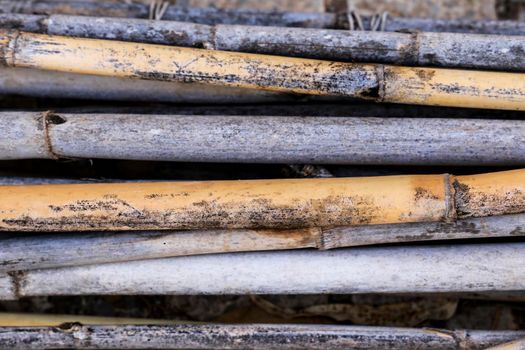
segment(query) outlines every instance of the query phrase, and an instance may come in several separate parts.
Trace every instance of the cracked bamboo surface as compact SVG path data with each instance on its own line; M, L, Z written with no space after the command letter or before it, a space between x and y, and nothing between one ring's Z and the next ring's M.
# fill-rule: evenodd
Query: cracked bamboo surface
M262 11L250 9L222 9L214 7L201 8L191 7L169 6L162 19L213 25L218 24L228 24L297 27L342 29L348 29L348 15L344 13ZM24 2L13 0L2 0L0 4L0 12L5 13L46 14L62 14L101 17L99 16L134 18L148 18L150 12L148 4L109 3L99 2L67 1L61 0ZM442 20L426 18L406 18L389 16L385 24L385 31L431 31L518 35L525 35L525 23L518 21L507 21L460 19L456 20ZM371 16L363 16L362 21L366 29L371 28Z
M32 112L0 112L0 129L4 135L0 142L0 159L57 158L97 158L197 162L230 162L308 164L455 165L525 165L525 120L446 119L434 118L372 118L373 111L367 117L278 117L241 115L237 116L218 115L210 116L189 115L113 114L36 113ZM362 113L355 107L355 114ZM352 116L353 110L346 113Z
M9 28L44 34L150 43L192 47L204 47L209 49L289 56L355 62L389 63L398 65L421 66L455 67L510 71L525 71L525 36L511 36L447 33L419 32L408 33L367 31L329 30L259 26L247 26L221 25L211 26L185 22L160 21L122 18L98 18L83 16L69 16L61 15L39 16L12 14L0 16L0 26Z
M518 331L447 330L406 328L354 326L267 324L247 325L235 325L217 324L195 325L145 326L136 325L120 326L84 326L80 324L66 324L59 327L7 327L0 329L0 349L18 350L43 349L174 349L184 350L195 349L215 349L219 348L253 350L282 349L294 349L345 350L349 348L364 350L399 350L403 349L440 350L479 350L516 340L524 336L524 332Z
M51 269L32 270L7 274L0 278L0 299L10 300L30 296L74 295L120 295L124 294L145 295L190 295L207 294L214 295L247 294L308 294L419 293L459 293L521 291L525 289L525 282L522 277L525 273L525 243L502 243L495 244L357 248L328 251L314 251L302 250L273 252L230 253L168 258Z
M467 176L431 175L417 175L350 178L261 180L133 183L12 186L0 186L0 228L5 231L77 231L236 228L297 228L444 221L460 218L513 214L525 212L525 170Z
M3 248L0 252L0 274L14 271L87 265L193 255L235 252L298 249L306 248L329 249L366 245L423 241L509 237L525 236L525 214L510 215L460 220L453 223L425 223L339 227L335 228L313 228L290 230L229 230L128 232L110 233L76 233L29 236L13 236L3 239L0 234L0 243Z
M8 31L1 31L0 36L0 58L7 66L32 68L97 75L173 81L197 82L218 85L317 95L347 96L382 102L512 110L525 110L525 74L426 68L413 68L373 64L357 64L275 56L250 54L104 40L66 37Z

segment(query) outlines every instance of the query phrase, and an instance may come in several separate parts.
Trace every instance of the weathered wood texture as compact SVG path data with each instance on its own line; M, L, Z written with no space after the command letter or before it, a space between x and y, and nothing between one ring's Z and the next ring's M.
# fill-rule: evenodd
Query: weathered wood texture
M311 248L328 249L365 245L419 241L513 237L525 235L525 214L512 215L463 220L453 223L427 223L360 226L329 228L314 228L298 230L215 230L201 231L114 233L71 233L56 235L42 235L34 236L20 235L5 239L0 234L0 243L3 248L0 252L0 272L86 265L192 255L233 252Z
M197 83L185 83L130 79L48 71L33 69L0 67L0 94L62 99L66 98L100 100L112 100L175 103L211 103L215 104L232 103L266 103L284 101L301 101L301 96L257 90L215 86L203 86Z
M241 228L293 228L442 221L458 218L481 217L525 212L525 170L465 176L433 175L415 175L351 178L301 179L223 181L132 183L13 186L0 186L0 228L6 231L76 231Z
M0 159L49 158L95 158L203 162L225 162L335 164L426 165L525 165L525 120L487 120L465 119L373 118L371 113L368 117L289 117L201 116L164 115L39 113L31 112L0 112L0 129L4 135L0 142Z
M264 11L249 9L221 9L213 7L201 8L183 8L171 5L161 19L168 20L189 22L212 25L217 24L260 25L298 27L348 29L348 18L347 13L295 12ZM108 3L94 3L62 1L34 1L30 4L17 1L0 1L0 11L5 13L16 12L30 14L57 14L135 18L149 18L149 6L142 4ZM474 32L490 34L505 34L512 35L525 33L525 24L518 21L490 21L467 19L454 19L442 20L427 18L412 18L413 15L405 17L389 17L384 30L389 31L410 30L456 32ZM371 18L366 16L362 19L366 28L370 28Z
M316 325L203 325L145 326L83 326L79 324L69 324L58 328L52 327L0 328L0 348L12 350L51 349L178 349L241 349L245 350L310 349L335 350L342 349L383 350L419 349L424 350L479 350L523 337L524 333L520 331L498 331L460 330L456 331L432 329Z
M1 299L11 299L19 297L57 295L88 295L92 294L111 295L127 294L146 295L251 294L318 294L322 293L345 294L380 293L444 293L506 291L521 291L525 289L525 282L522 277L525 272L525 244L521 243L501 244L358 248L329 251L294 251L218 254L170 258L53 269L34 270L10 274L4 278Z
M177 46L204 47L210 49L323 59L342 61L386 63L414 66L429 66L470 68L511 71L525 71L525 36L491 36L475 34L442 33L422 32L404 33L365 31L343 31L295 28L220 25L210 26L183 22L157 21L137 19L107 18L98 18L83 16L66 16L62 15L40 16L11 14L0 16L0 23L3 27L46 34L173 45Z
M375 64L360 64L242 53L105 40L53 36L7 30L0 33L0 59L6 66L31 68L98 75L172 81L199 82L218 85L325 96L343 96L383 102L510 110L525 110L525 74L429 68L414 68Z

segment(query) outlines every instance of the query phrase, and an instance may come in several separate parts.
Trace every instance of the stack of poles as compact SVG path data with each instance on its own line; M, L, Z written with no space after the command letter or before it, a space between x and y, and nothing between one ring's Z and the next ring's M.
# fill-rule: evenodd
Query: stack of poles
M202 115L177 113L147 114L1 111L0 160L94 158L202 162L368 165L455 166L523 166L525 162L525 122L519 112L525 110L525 24L517 22L469 22L392 18L385 25L385 31L347 31L347 14L309 14L168 7L162 20L147 20L146 4L44 1L26 2L1 1L0 61L3 65L1 92L18 95L195 103L234 102L245 103L314 100L320 102L346 101L347 112L342 116L282 116L242 114ZM382 246L387 243L398 243L523 236L525 232L525 170L474 175L415 175L351 178L178 182L90 183L0 186L0 229L8 234L0 239L0 299L9 300L34 296L104 294L170 294L457 293L524 292L525 243L458 244ZM223 326L195 325L117 328L75 326L71 329L11 328L0 329L0 348L22 348L28 338L36 340L34 347L67 348L73 344L87 348L210 348L219 334L234 349L239 334L249 334L249 348L276 348L279 339L293 335L298 343L336 349L351 345L363 348L401 348L400 342L413 341L416 348L479 349L521 340L523 334L461 332L351 327L287 326ZM402 106L395 119L386 115L366 115L369 105L356 105L354 99L370 102L422 105L428 118L404 118ZM462 118L442 118L439 106L493 109L488 119L485 111L447 111ZM107 333L129 335L108 340ZM89 17L102 13L119 18ZM146 346L144 340L153 338L159 341ZM188 336L192 326L198 335Z

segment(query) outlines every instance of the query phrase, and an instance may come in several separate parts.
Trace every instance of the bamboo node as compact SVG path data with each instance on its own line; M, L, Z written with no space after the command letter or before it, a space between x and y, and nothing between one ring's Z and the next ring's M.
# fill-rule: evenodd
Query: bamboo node
M50 137L50 130L49 125L57 125L65 123L66 121L65 119L56 114L52 111L47 111L42 114L41 119L43 127L44 135L44 140L46 149L48 153L52 159L57 160L61 157L54 151L52 143Z
M20 32L16 30L0 30L0 64L6 66L11 67L15 66L15 51L17 47L17 42L20 35Z
M445 198L445 221L451 223L455 222L458 216L457 212L456 203L455 196L456 198L456 192L454 184L455 182L455 178L449 174L444 174Z

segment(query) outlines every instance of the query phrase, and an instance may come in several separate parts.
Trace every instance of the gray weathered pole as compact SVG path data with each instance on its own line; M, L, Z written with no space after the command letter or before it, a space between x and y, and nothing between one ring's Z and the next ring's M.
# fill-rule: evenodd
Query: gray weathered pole
M192 23L121 18L102 18L60 15L42 16L9 14L0 16L0 24L4 27L34 32L56 35L162 44L178 46L203 47L212 49L343 61L383 63L416 66L456 67L511 71L525 71L525 36L502 36L473 34L418 32L409 33L366 31L330 30L298 28L285 28L265 26L205 25Z
M476 165L525 165L525 121L515 120L441 119L349 117L259 117L233 116L203 116L86 114L18 112L2 112L0 116L3 137L0 141L0 159L55 158L100 158L169 161L333 164Z
M0 274L12 271L87 265L203 254L254 251L313 248L328 249L366 245L422 241L509 237L525 236L525 214L510 215L460 220L454 223L427 223L339 227L335 228L312 228L292 230L221 230L134 232L110 233L68 233L28 236L17 234L11 234L8 239L0 240L2 247L0 254Z
M13 299L32 296L65 295L88 295L92 294L111 295L127 294L148 295L246 294L318 294L322 293L345 294L380 293L452 293L521 291L525 289L525 243L495 244L362 248L345 249L330 251L294 251L218 254L170 258L53 269L33 270L0 276L0 299Z
M297 12L287 12L240 9L222 9L213 7L203 8L169 6L161 19L213 25L218 24L228 24L297 27L337 29L349 29L347 13ZM148 18L150 14L149 6L145 4L113 3L77 1L73 3L67 0L39 1L24 2L13 0L2 0L0 4L0 12L7 13L15 12L29 14L57 14L135 18ZM464 19L454 20L443 20L416 18L389 17L384 24L384 31L423 31L515 35L525 35L525 23L518 21L484 21ZM372 18L366 16L362 18L365 29L370 29Z
M276 93L258 90L215 86L208 85L204 89L202 84L170 82L120 78L48 71L33 69L0 67L0 94L5 95L27 96L41 98L49 98L62 99L66 98L100 100L110 100L143 102L220 104L229 103L267 103L283 101L300 101L301 97L288 94Z
M401 328L319 325L269 325L265 324L249 325L222 325L218 324L198 325L159 325L143 326L139 325L117 326L83 326L79 324L66 324L60 327L5 327L0 329L0 349L18 350L47 349L174 349L182 350L197 349L203 350L220 348L236 350L295 350L299 349L340 350L354 349L363 350L403 350L408 349L431 350L479 350L517 340L525 336L523 331L448 330Z

